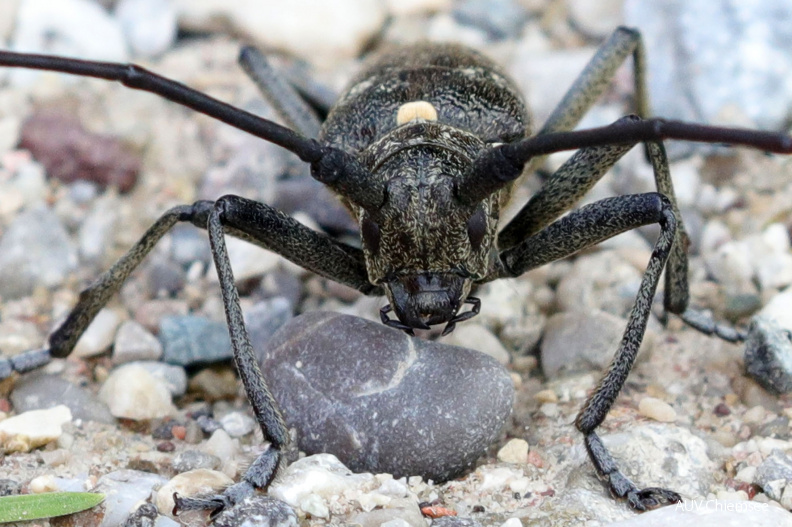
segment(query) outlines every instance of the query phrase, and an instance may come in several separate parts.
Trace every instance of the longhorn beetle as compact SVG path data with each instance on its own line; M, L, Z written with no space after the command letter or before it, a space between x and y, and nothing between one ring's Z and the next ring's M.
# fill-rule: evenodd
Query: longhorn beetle
M516 87L494 63L475 52L456 45L423 44L393 50L378 57L355 78L321 124L295 89L272 71L263 55L248 47L241 52L240 63L293 127L283 127L136 66L0 51L0 65L56 71L118 81L131 88L152 92L285 148L310 165L312 176L335 191L358 220L362 237L362 250L315 232L268 205L231 195L169 209L115 265L80 295L78 303L49 339L48 347L3 361L1 377L35 368L53 357L66 357L90 322L154 245L177 222L188 222L207 230L219 278L237 369L265 438L272 444L250 467L239 482L217 496L177 499L177 508L220 510L269 485L281 462L289 436L275 402L263 380L248 338L223 236L228 233L275 252L313 272L352 287L368 295L387 295L388 304L380 310L383 323L407 332L445 323L444 334L479 312L480 300L470 296L472 286L500 278L514 277L641 225L658 223L661 230L644 275L622 340L608 370L575 420L597 473L617 498L625 498L633 509L644 510L681 500L676 492L659 488L640 489L622 473L596 433L623 386L642 340L661 271L666 267L665 309L701 330L734 341L743 340L743 333L717 324L688 309L687 238L677 207L662 140L672 139L748 146L770 152L792 153L792 138L781 134L707 126L650 118L646 93L644 55L639 32L619 27L597 52L539 132L531 136L529 114ZM642 142L654 170L657 192L607 198L563 215L632 147ZM633 58L636 113L609 126L581 131L571 131L610 81L621 62ZM548 153L578 150L499 232L499 214L515 180Z

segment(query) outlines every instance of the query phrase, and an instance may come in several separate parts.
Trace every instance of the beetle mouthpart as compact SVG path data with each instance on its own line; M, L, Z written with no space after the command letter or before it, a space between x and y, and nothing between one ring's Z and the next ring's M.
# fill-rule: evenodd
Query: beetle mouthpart
M405 331L409 336L415 336L413 328L409 326L404 324L397 319L390 319L388 315L392 310L391 304L388 304L380 309L380 316L382 323L390 327L401 330ZM429 329L428 325L427 327L418 329Z
M457 313L469 289L470 280L455 273L441 273L425 272L423 273L401 275L387 282L387 290L390 304L380 312L384 313L382 319L384 324L401 329L428 329L433 325L464 320L474 315L464 314L457 318ZM394 312L399 322L391 320L386 316L390 311Z
M470 310L457 315L447 324L442 333L441 336L445 336L451 333L455 328L457 323L470 319L479 314L481 306L481 302L479 298L473 297L469 297L463 302L466 304L473 304Z

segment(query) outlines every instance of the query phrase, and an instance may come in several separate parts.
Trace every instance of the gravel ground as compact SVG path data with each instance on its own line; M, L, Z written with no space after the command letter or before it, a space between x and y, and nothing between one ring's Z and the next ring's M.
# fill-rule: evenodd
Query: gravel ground
M792 68L780 61L769 67L783 82L754 69L740 69L735 53L763 53L762 30L726 37L728 30L710 23L718 46L695 54L704 65L663 63L664 41L697 48L707 37L681 38L689 32L663 34L662 27L695 27L696 16L718 21L719 12L678 14L687 25L673 26L670 1L657 13L641 12L640 2L483 1L338 2L333 20L316 5L293 12L266 1L247 17L240 2L228 2L223 16L212 16L215 2L144 2L119 2L110 18L90 2L75 2L69 13L87 12L68 29L69 16L47 12L45 1L0 1L0 23L0 40L30 47L38 34L54 51L107 60L132 60L228 102L272 115L235 61L241 43L253 41L277 51L278 63L296 75L306 71L337 92L360 64L360 55L389 43L422 39L455 40L477 47L504 65L523 88L540 124L608 31L626 20L645 29L650 60L662 63L653 75L657 92L682 89L681 106L654 107L656 114L751 127L785 128L789 120ZM7 357L39 346L77 299L80 290L119 257L169 206L236 193L278 205L310 225L352 241L355 227L329 207L313 186L300 184L305 168L275 147L152 96L104 82L47 75L32 77L0 71L0 351ZM610 499L593 474L572 421L613 350L652 248L653 228L620 236L576 257L479 290L483 312L445 340L489 353L508 368L516 390L514 409L500 437L466 476L443 484L378 475L356 478L324 457L308 457L288 469L271 493L295 507L300 525L427 525L416 504L429 502L485 525L607 525L620 520L651 523ZM261 433L251 428L247 405L228 362L165 371L153 364L172 344L161 331L162 319L194 314L202 332L224 317L204 235L180 227L165 239L110 303L72 358L54 361L44 371L72 383L60 392L56 381L19 377L0 383L0 419L59 402L69 404L73 418L42 445L8 446L0 460L0 483L17 491L111 489L124 468L155 474L126 473L126 511L178 474L198 469L189 478L226 486L261 449ZM687 329L673 316L665 327L653 316L639 363L601 430L630 477L643 484L669 486L691 499L755 504L743 522L792 525L792 516L774 509L792 509L792 400L767 392L744 374L741 348ZM751 151L671 148L680 206L692 238L691 285L693 304L740 325L759 310L792 329L790 230L792 226L792 161ZM371 299L308 273L270 253L231 246L246 313L260 308L262 342L284 321L270 314L330 310L376 320L384 299ZM651 171L638 151L630 153L584 200L653 190ZM585 120L586 127L607 124L629 111L630 68L622 68L602 101ZM108 382L134 359L149 369L120 384ZM728 53L729 82L704 75ZM529 177L516 194L516 208L538 187L538 177ZM770 98L787 110L759 116L757 107ZM779 37L772 49L792 57L790 40ZM170 486L152 498L164 515ZM40 137L70 137L69 146L53 147ZM682 525L709 525L704 518L668 518ZM99 514L74 520L73 525L99 525ZM755 99L723 95L727 84ZM103 525L119 525L125 517L106 514ZM189 514L184 523L201 526L205 519ZM546 168L558 167L564 156L551 156ZM140 38L130 27L152 32ZM174 525L162 515L156 525ZM776 21L786 28L781 7ZM709 518L722 526L726 515ZM316 481L334 480L326 489Z

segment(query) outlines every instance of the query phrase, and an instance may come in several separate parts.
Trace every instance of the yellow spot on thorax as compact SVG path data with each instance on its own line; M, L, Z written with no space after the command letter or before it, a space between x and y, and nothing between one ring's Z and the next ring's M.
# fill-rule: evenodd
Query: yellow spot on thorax
M398 108L397 117L397 125L402 125L408 122L419 119L430 121L436 121L438 117L436 109L428 101L413 101L404 104Z

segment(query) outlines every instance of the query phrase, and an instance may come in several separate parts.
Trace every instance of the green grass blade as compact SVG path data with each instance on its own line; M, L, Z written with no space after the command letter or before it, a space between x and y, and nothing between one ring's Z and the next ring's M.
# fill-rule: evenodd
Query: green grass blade
M104 494L84 492L53 492L39 494L17 495L0 497L0 523L27 521L55 517L75 513L94 507L104 500Z

